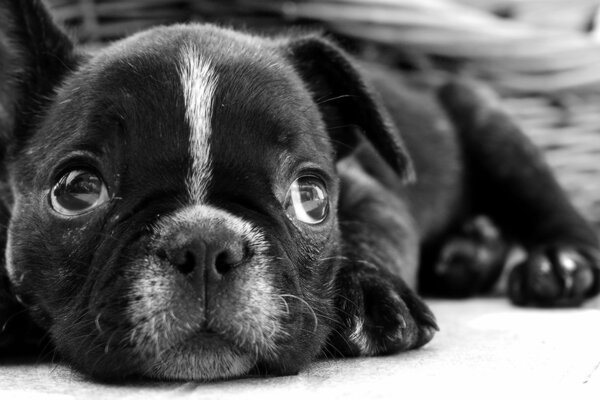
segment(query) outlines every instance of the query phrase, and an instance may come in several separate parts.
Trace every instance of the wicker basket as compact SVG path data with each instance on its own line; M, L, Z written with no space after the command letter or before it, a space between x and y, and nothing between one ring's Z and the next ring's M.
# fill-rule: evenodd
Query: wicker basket
M191 20L215 21L262 28L307 24L322 26L350 42L355 50L366 56L401 67L411 62L411 67L426 65L428 70L444 73L457 73L474 75L489 82L504 96L508 110L517 118L533 140L543 148L550 163L582 212L600 226L600 43L592 34L584 34L583 27L589 26L596 9L597 0L456 0L300 0L294 1L258 0L46 0L58 19L67 24L83 42L93 42L111 40L157 24Z

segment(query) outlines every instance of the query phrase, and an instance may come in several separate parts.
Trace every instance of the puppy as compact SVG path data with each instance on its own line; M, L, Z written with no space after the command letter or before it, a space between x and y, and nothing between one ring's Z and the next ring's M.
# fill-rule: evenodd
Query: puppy
M78 49L52 21L39 0L0 0L0 120L3 242L6 246L0 301L3 349L32 346L26 332L41 333L67 363L97 379L116 379L133 376L158 379L207 380L255 374L296 374L317 356L370 356L417 348L431 341L437 328L434 316L416 293L417 284L433 293L469 294L474 283L489 280L491 263L474 256L479 248L490 249L487 232L475 216L487 215L504 235L527 249L528 257L511 274L510 297L520 305L575 306L599 291L596 235L571 206L537 152L493 100L469 83L453 82L434 89L415 86L401 76L371 66L361 68L330 41L317 35L260 37L207 25L180 25L156 28L119 41L92 55Z

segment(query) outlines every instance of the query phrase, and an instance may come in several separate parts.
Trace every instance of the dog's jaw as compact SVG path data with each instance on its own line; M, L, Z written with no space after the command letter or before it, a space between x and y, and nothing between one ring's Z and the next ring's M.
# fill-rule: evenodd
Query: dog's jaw
M238 377L248 373L255 364L256 356L250 353L233 348L229 345L220 341L204 338L200 340L190 340L166 351L164 355L147 369L146 376L163 380L189 380L202 381Z

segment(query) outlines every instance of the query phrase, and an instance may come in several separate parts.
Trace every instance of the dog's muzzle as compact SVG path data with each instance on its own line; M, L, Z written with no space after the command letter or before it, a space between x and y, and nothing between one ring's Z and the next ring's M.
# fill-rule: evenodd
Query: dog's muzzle
M161 220L157 225L146 255L136 263L128 313L133 328L129 339L143 360L150 360L146 367L152 375L162 378L189 379L207 379L239 375L247 372L257 357L271 355L275 349L277 340L282 334L281 319L285 310L285 303L273 285L271 268L273 261L268 254L268 245L261 231L248 222L219 209L205 205L189 207Z

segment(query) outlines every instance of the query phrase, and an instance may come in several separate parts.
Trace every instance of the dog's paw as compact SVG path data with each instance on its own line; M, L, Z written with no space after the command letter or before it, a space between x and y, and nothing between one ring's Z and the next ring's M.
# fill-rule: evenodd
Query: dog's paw
M359 266L343 272L339 277L339 294L337 304L341 324L331 342L331 351L348 356L368 356L386 354L416 348L422 346L430 341L438 329L434 315L421 299L399 278L390 274L386 274L371 267Z
M449 297L465 297L488 291L499 278L507 257L509 247L501 236L499 231L486 217L478 217L467 222L457 234L452 237L444 244L434 265L432 280L436 283L430 292L434 294Z
M586 299L600 293L600 255L596 250L580 249L567 246L550 246L531 251L525 261L514 267L509 277L509 295L514 304L527 306L550 307L567 307L579 305Z

